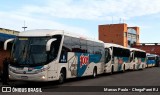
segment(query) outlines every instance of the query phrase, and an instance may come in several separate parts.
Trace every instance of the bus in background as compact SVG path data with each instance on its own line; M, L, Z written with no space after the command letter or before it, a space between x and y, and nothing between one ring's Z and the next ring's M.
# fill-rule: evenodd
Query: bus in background
M12 48L12 44L14 43L9 43L8 46L8 50L4 51L3 46L4 48L4 43L7 39L16 38L16 34L18 34L18 32L16 31L6 29L2 28L0 28L0 78L3 72L3 63L4 59L9 57L10 55L11 50Z
M158 54L156 57L156 65L154 66L159 67L160 67L160 56Z
M129 69L130 67L130 50L127 48L120 45L109 43L105 43L105 73L110 73L122 71L124 72L124 71Z
M153 67L157 65L158 55L154 54L147 54L147 64L146 62L147 66L148 67Z
M131 55L130 59L131 57L130 62L131 62L130 69L134 70L143 69L146 67L146 52L142 50L134 48L130 48L131 54Z
M19 33L19 34L16 39L11 39L6 41L4 45L4 49L7 49L7 43L11 41L15 42L14 43L11 55L11 57L9 69L9 77L11 80L15 80L36 81L51 81L58 80L60 84L61 83L62 83L66 80L64 79L79 77L88 76L92 75L94 78L98 74L102 74L104 71L104 54L105 56L104 44L102 41L96 40L91 40L91 39L78 36L67 33L62 30L45 30L41 29L43 30L32 30Z

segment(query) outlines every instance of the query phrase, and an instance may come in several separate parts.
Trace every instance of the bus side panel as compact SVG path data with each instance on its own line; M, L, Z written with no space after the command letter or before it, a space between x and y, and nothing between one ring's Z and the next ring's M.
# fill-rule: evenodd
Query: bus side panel
M150 67L155 66L155 62L156 64L155 60L147 60L147 64L149 68Z
M75 53L71 52L68 52L68 59L67 63L68 61L67 74L67 78L72 78L77 77L77 64L78 64L77 60L78 60L76 55L75 57Z
M118 72L123 70L124 63L125 65L129 65L127 64L126 64L129 60L129 58L127 57L114 57L114 71ZM126 66L125 67L126 69ZM128 69L128 66L127 67Z
M102 66L103 63L100 63L101 57L103 57L99 54L95 54L81 53L76 53L77 59L78 57L77 72L77 76L80 77L84 76L91 75L93 74L93 70L96 65L97 67L97 73L100 74L100 72L104 71L101 69L103 69Z
M113 66L112 61L111 59L108 63L105 63L104 70L105 68L105 73L110 73L112 69L112 64Z
M145 58L137 58L136 56L135 61L136 65L136 69L142 69L144 67L145 67ZM142 66L143 66L143 67L142 67Z
M125 65L125 70L131 69L130 68L130 66L129 57L123 57L123 62Z
M67 72L67 78L81 77L84 76L92 75L93 73L94 66L95 67L97 67L97 74L99 74L103 73L104 69L104 63L101 63L100 61L102 57L100 54L96 54L80 53L68 52L67 57L68 55L67 59L62 59L64 60L68 60L64 63L59 63L58 68L60 68L65 67ZM65 58L64 56L63 58Z

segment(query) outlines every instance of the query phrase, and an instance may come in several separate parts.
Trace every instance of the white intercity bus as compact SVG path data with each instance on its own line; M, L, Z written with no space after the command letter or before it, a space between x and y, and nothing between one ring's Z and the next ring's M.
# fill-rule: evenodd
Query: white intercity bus
M122 71L124 72L124 71L129 69L130 67L130 50L127 48L120 45L109 43L105 43L105 73L110 73Z
M131 62L130 69L134 70L143 69L146 67L146 52L140 49L132 48L130 48L131 54L131 61L130 59Z
M91 76L96 77L97 74L101 74L104 73L104 59L105 53L104 44L102 41L96 40L91 39L75 35L66 32L62 30L45 30L41 29L43 30L32 30L19 33L19 35L14 39L9 39L5 41L4 48L6 51L7 47L7 43L13 41L13 46L11 54L11 59L9 67L9 78L12 80L36 81L52 81L57 80L61 83L62 83L68 78L72 78L93 75Z

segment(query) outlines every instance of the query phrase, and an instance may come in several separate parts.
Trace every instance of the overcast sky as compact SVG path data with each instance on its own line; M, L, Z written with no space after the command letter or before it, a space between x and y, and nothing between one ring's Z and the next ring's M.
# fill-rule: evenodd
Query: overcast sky
M21 31L23 31L22 26L24 25L24 21L26 22L27 30L36 29L54 29L65 30L79 34L89 36L89 37L98 39L98 25L103 24L119 23L120 22L120 18L124 20L121 21L124 22L128 24L128 26L136 26L140 27L140 42L149 42L153 43L156 42L160 43L160 30L159 32L160 24L160 0L0 0L0 27L3 28L11 29Z

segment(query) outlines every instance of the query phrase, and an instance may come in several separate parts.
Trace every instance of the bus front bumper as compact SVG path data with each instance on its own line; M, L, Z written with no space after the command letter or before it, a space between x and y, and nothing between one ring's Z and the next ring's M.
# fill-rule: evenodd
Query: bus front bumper
M9 79L12 80L16 80L29 81L47 81L47 75L46 77L44 71L43 73L33 74L18 74L11 71L9 71Z

